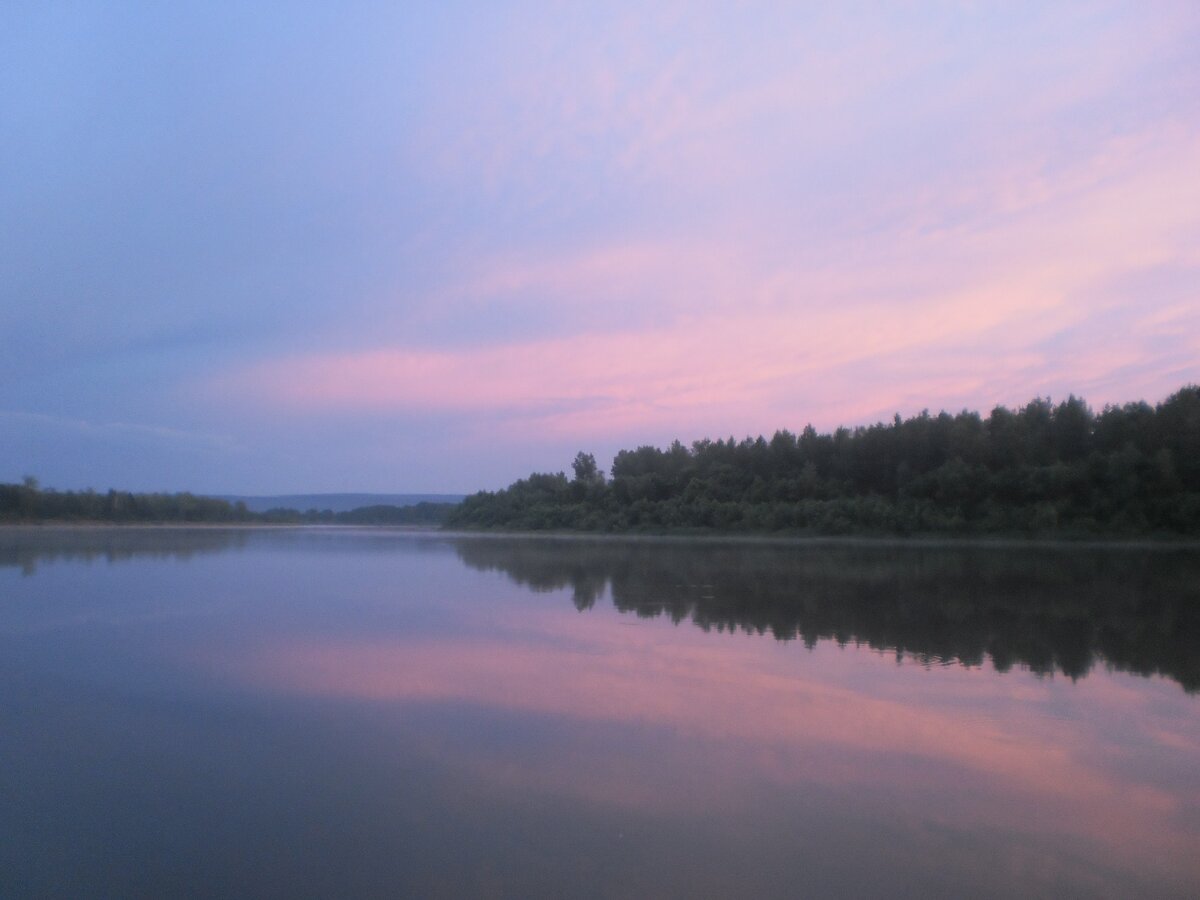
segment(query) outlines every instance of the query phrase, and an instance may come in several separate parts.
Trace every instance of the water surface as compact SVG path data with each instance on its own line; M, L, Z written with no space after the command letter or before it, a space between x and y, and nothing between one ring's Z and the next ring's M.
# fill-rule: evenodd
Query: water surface
M0 531L0 896L859 896L1197 896L1200 878L1200 563L1194 548L864 544L460 537L349 529L36 529Z

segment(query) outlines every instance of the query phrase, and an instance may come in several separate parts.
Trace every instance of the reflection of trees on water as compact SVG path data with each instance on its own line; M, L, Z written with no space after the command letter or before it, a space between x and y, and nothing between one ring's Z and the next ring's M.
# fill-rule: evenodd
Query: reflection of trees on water
M615 608L644 617L666 615L677 623L688 618L705 630L741 630L814 645L819 640L863 644L930 662L952 661L978 666L987 656L1001 672L1020 664L1042 675L1059 671L1074 679L1086 675L1098 661L1123 671L1170 676L1190 692L1200 689L1200 554L1193 548L837 544L760 544L464 538L454 544L462 560L476 569L502 571L516 582L536 590L572 589L577 608L590 608L609 586Z
M97 560L113 563L134 558L148 558L185 560L199 554L215 553L244 546L250 531L240 529L135 527L97 528L60 528L27 527L0 530L0 567L20 567L25 575L33 575L39 562L78 561L90 563Z

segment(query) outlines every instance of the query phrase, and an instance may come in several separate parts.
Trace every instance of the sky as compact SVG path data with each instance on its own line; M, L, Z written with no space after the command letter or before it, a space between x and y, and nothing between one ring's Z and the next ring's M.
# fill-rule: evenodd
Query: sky
M497 488L532 471L563 471L580 449L607 463L621 447L864 424L929 410L981 409L1077 394L1093 405L1161 400L1200 374L1200 3L1184 2L706 3L52 3L9 0L0 7L0 482L33 475L52 487L264 494L301 491L462 492Z

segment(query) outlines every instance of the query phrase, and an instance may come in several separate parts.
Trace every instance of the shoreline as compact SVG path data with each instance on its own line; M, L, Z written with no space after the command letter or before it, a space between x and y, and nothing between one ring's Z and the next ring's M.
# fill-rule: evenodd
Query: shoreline
M490 539L520 538L529 539L615 541L640 541L670 543L743 543L747 544L843 546L869 544L920 547L925 546L981 546L1002 548L1043 547L1049 546L1086 548L1127 547L1200 549L1200 538L1164 536L1085 536L958 535L946 534L895 535L880 534L864 535L781 534L733 532L687 533L548 531L519 531L458 529L432 532L449 536Z
M388 532L447 538L620 542L625 541L675 544L688 543L736 543L752 545L840 546L869 544L913 547L972 546L1011 549L1042 547L1200 549L1200 538L1181 536L1105 536L1073 535L1047 536L963 534L861 535L782 534L733 532L656 533L652 532L596 532L553 530L452 529L411 525L334 523L176 522L122 522L58 520L31 522L0 522L0 537L6 533L49 531L275 531L320 530Z
M287 530L320 528L393 530L398 531L438 531L417 525L379 525L339 523L212 522L157 522L153 521L133 522L111 522L99 520L44 520L28 522L0 522L0 532L21 530L32 531L42 529L76 530Z

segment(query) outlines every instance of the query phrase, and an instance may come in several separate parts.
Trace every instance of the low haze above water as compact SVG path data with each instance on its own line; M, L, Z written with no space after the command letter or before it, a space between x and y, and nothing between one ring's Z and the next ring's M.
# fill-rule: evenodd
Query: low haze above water
M0 531L0 897L31 896L848 896L1196 896L1200 894L1200 556L1195 547L750 542L473 537L346 529L29 529Z

